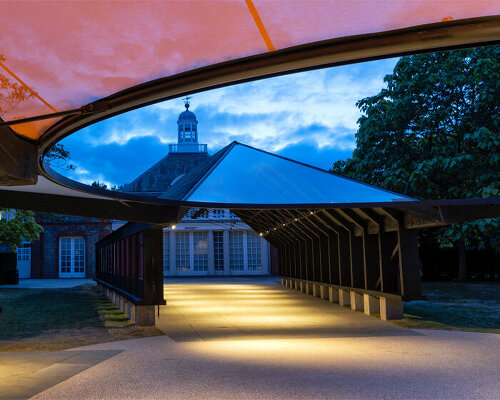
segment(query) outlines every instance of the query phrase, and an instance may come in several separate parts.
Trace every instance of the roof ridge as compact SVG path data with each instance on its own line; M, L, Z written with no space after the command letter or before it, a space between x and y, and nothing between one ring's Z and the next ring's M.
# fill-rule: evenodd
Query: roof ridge
M159 196L159 198L177 200L182 200L194 191L206 178L210 173L224 158L229 152L232 147L234 147L236 142L232 142L211 156L187 173L174 184Z

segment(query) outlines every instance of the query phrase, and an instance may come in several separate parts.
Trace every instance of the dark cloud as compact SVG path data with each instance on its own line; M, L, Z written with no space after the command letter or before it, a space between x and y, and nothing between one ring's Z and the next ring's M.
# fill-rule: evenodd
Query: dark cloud
M155 137L144 137L131 139L126 145L120 145L115 143L111 144L92 147L80 142L84 141L75 135L70 146L71 158L76 161L78 165L76 171L68 174L71 178L84 181L89 181L98 180L120 185L124 183L128 183L137 177L162 158L168 153L168 144L161 143L159 139Z
M197 115L200 143L208 144L209 152L213 153L234 140L328 170L336 160L350 158L354 145L354 134L360 113L354 102L364 97L377 93L383 85L383 75L392 72L396 59L390 59L309 72L242 84L196 94L193 98L191 108ZM73 160L80 168L74 173L62 172L72 178L85 182L99 180L114 184L128 183L166 155L168 151L168 142L175 142L177 137L177 117L184 109L182 99L174 99L166 102L136 110L95 124L67 138L63 142L70 151Z

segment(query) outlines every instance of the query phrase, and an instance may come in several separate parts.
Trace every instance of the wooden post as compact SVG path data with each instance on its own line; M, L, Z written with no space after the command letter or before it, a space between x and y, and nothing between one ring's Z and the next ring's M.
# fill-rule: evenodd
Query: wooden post
M401 289L401 294L404 301L417 300L422 298L421 289L420 264L416 231L402 228L401 223L398 230L399 242L399 254Z

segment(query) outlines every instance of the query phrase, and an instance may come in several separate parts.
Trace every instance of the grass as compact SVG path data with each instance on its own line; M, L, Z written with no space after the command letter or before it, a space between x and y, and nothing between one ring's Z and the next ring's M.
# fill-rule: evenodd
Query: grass
M436 329L500 333L500 282L486 283L475 282L471 283L461 282L423 282L422 291L427 300L404 303L404 319L391 321L400 326L415 329Z
M73 288L63 289L0 289L0 305L4 309L0 316L0 351L22 351L59 350L105 342L161 335L161 331L154 327L136 327L129 322L128 317L117 308L91 283Z

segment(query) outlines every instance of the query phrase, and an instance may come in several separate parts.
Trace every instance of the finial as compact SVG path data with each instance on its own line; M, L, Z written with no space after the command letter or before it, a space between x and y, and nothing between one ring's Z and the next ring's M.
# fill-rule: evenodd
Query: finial
M186 109L187 110L189 109L190 103L191 96L186 96L188 97L183 98Z

